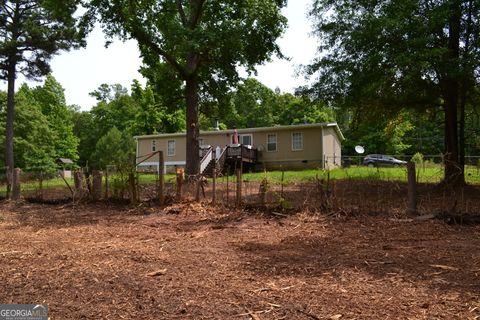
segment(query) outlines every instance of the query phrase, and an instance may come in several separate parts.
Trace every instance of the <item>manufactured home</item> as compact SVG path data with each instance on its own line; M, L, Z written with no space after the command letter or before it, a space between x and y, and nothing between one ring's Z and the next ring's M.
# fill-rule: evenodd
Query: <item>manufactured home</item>
M230 163L240 160L246 167L258 170L286 169L333 168L341 165L341 142L345 139L336 123L318 123L316 124L305 124L252 128L206 131L201 131L199 142L201 151L199 155L201 159L201 171L207 170L211 161L221 161L220 167L224 167L226 163ZM176 167L183 167L186 162L186 133L152 135L136 136L137 170L157 170L159 162L158 151L163 151L164 159L164 172L173 172Z

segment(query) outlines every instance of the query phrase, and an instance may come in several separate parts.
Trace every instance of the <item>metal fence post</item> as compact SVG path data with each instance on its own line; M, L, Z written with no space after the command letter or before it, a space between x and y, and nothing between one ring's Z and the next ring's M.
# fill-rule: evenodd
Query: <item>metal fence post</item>
M217 169L216 160L216 153L217 152L213 151L212 158L213 163L212 174L212 204L215 205L216 203L216 173Z
M237 168L236 171L237 186L236 187L236 202L237 206L239 206L241 205L242 197L242 170L241 168Z

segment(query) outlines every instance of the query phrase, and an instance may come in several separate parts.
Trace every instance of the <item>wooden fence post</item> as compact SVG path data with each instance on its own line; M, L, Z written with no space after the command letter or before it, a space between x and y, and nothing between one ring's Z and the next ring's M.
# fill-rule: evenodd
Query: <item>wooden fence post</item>
M159 156L158 163L158 200L160 205L163 205L165 201L164 188L164 158L163 151L158 151L158 158Z
M137 194L137 187L136 183L135 174L134 172L130 172L128 177L130 192L130 200L131 204L136 204L137 202L138 195Z
M75 194L77 195L77 199L79 199L83 198L84 194L83 181L83 173L80 171L75 171L74 174L74 182Z
M43 198L43 173L41 170L39 177L39 192L38 197L41 201Z
M96 170L92 172L93 177L92 190L92 197L94 201L100 200L102 197L102 181L103 175L102 171L101 171Z
M407 163L407 167L408 189L408 204L407 213L413 215L417 213L417 195L416 176L415 163L411 161Z
M182 168L176 168L176 200L179 201L181 200L182 196L182 191L184 176L184 169Z
M227 173L226 176L226 202L228 205L229 201L229 174L230 176L229 168L227 168L226 173Z
M21 178L20 180L21 174L21 169L19 168L15 168L13 172L13 176L12 195L12 200L19 200L21 195Z
M105 192L104 199L107 199L108 201L109 195L109 180L108 167L107 165L105 172Z
M266 205L266 197L268 186L268 179L265 177L261 182L259 188L260 197L261 205L264 206Z
M237 206L239 206L241 205L242 197L242 169L237 167L236 172L237 185L236 190L236 202Z

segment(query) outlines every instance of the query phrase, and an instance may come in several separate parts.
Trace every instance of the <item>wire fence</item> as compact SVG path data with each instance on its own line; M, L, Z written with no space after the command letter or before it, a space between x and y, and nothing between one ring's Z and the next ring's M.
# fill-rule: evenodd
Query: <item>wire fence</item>
M273 212L281 213L286 210L304 210L316 212L366 212L375 214L385 212L401 213L406 211L408 190L406 181L407 171L405 167L395 168L378 167L374 168L351 164L349 167L326 170L320 168L297 171L266 171L256 173L234 172L209 176L184 177L183 170L178 170L177 174L164 174L155 168L140 172L130 171L124 172L115 166L107 166L104 171L89 172L83 169L73 172L59 171L54 173L38 172L22 172L20 177L21 185L21 195L26 201L52 203L88 201L116 201L135 204L145 202L168 204L185 201L202 201L226 207L238 206L256 208L266 208ZM420 213L454 209L464 213L478 213L480 209L480 193L478 189L480 182L480 167L478 163L479 157L470 157L465 169L465 177L471 186L449 190L437 187L443 176L442 165L436 163L437 158L420 163L416 171L418 186L418 209ZM0 174L0 198L6 198L6 177L4 169Z

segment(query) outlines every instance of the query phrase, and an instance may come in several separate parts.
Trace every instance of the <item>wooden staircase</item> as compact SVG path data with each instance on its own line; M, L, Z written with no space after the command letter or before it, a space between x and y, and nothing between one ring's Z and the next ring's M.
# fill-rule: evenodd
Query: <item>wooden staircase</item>
M200 163L200 174L209 177L213 176L213 170L216 166L217 175L223 175L226 167L225 165L227 161L231 162L240 161L248 163L255 163L257 160L257 150L252 148L247 147L242 145L231 145L224 148L218 159L214 159L213 154L216 151L211 147L204 151L203 156Z

